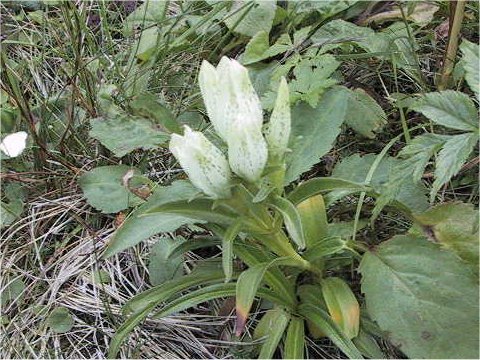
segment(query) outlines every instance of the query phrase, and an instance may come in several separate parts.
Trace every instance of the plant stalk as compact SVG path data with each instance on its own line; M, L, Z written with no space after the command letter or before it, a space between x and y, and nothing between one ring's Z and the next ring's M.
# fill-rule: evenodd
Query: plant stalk
M466 4L466 0L459 0L454 3L451 3L450 6L455 6L455 11L453 21L451 26L450 31L447 49L444 60L441 77L438 86L438 90L445 90L448 86L449 80L454 68L455 60L458 48L458 42L461 28L464 16L464 12Z

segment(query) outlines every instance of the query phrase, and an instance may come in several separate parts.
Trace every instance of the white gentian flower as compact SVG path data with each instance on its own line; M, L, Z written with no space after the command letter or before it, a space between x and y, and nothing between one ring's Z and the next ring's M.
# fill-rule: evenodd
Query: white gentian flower
M248 74L248 70L235 60L230 59L226 57L223 57L216 68L206 61L203 62L200 70L199 81L201 91L209 117L216 131L223 139L227 143L232 128L232 124L237 118L249 119L249 121L254 122L261 126L263 119L262 109L260 100L253 87Z
M184 135L172 134L169 146L169 148L189 177L190 181L198 188L208 195L214 198L227 198L231 196L230 184L231 172L227 160L220 150L207 139L201 132L193 131L187 126L185 126Z
M280 83L274 108L271 115L265 134L270 154L275 157L282 157L285 153L287 149L291 130L291 116L289 98L289 91L288 84L283 76Z
M0 150L8 156L12 158L18 156L22 153L26 146L26 141L28 134L23 131L10 134L5 137L0 144Z
M255 182L259 180L266 164L268 156L267 144L262 134L261 128L256 121L250 118L238 117L231 126L231 132L228 141L228 158L231 169L239 176L251 182Z

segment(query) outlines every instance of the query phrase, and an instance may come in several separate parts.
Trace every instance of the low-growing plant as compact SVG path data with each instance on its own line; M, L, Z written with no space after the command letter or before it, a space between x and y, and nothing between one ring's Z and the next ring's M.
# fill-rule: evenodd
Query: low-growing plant
M322 193L352 194L378 196L380 191L371 181L374 172L386 158L382 153L374 160L364 182L332 177L314 178L293 186L285 176L299 158L292 155L290 96L286 78L281 78L270 120L264 125L261 103L251 83L247 69L234 60L223 57L217 67L203 61L199 76L200 87L210 120L215 130L210 139L202 133L185 126L182 133L172 133L169 148L191 180L179 180L168 186L154 188L153 193L119 228L103 256L108 257L156 233L173 231L183 225L195 223L209 231L212 236L197 240L181 242L168 252L173 259L190 250L219 244L222 250L221 264L210 260L199 264L187 275L167 281L135 296L123 307L127 319L111 341L109 356L115 357L123 341L133 328L153 312L155 318L164 317L212 299L236 296L236 336L241 337L256 298L273 304L257 325L254 336L264 339L258 357L271 359L279 348L283 358L305 358L305 336L316 338L327 336L348 358L383 357L382 353L375 341L375 336L386 336L410 357L478 357L478 275L475 267L478 263L478 229L473 208L462 204L448 204L417 213L400 196L390 204L394 209L413 221L414 225L407 235L396 236L372 250L354 238L359 225L358 216L349 236L327 221L327 207ZM336 274L339 269L359 263L366 308L362 306L347 282ZM464 226L459 227L453 219L458 211L462 211ZM234 261L235 256L249 267L244 270ZM450 218L453 227L444 227Z

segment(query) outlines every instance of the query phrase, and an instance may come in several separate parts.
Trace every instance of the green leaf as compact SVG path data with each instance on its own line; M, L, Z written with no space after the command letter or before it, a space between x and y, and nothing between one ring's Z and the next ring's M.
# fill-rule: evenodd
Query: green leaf
M328 277L321 281L322 294L329 312L332 318L339 326L347 337L351 339L357 336L359 331L360 313L360 308L358 302L349 286L341 278L335 277Z
M110 166L103 166L94 168L81 176L78 181L81 188L89 204L104 213L115 213L123 210L129 207L138 205L145 201L131 192L126 186L130 177L140 175L139 170L126 165L112 165Z
M272 0L234 0L229 13L225 16L224 21L229 29L239 34L251 37L261 31L269 33L272 26L275 15L276 7L276 1Z
M90 121L91 125L90 136L100 141L101 144L114 153L115 157L121 157L136 149L155 149L164 144L170 139L167 134L156 129L154 125L150 120L125 114L118 114L115 116L110 116L102 118L95 118Z
M107 258L152 236L158 233L174 231L182 225L195 223L199 221L190 217L173 213L155 213L148 216L143 216L151 209L167 203L182 200L187 200L192 198L198 194L198 190L188 181L176 181L172 185L164 187L157 187L149 198L147 202L131 213L121 226L117 229L106 250L102 257Z
M306 245L307 249L319 241L321 241L327 234L327 217L325 205L322 195L318 194L307 199L300 203L296 207L302 223Z
M189 251L193 251L193 250L221 245L221 239L211 236L201 237L178 243L176 245L169 254L169 258L174 258L182 255Z
M276 196L271 200L270 205L282 214L286 228L293 241L295 242L299 249L304 249L306 245L303 227L302 224L302 220L299 213L293 204L288 200L279 196Z
M240 336L243 331L245 324L256 294L265 274L270 267L275 266L284 265L297 266L296 260L291 257L281 257L265 263L259 263L242 272L237 280L236 289L236 312L237 316L236 331L237 336Z
M439 125L458 130L471 131L478 131L478 115L477 110L472 100L466 94L456 91L446 90L444 91L427 93L412 106L412 110L416 111L421 113L433 122Z
M292 316L287 331L284 348L284 352L283 359L304 359L305 339L304 320L296 316Z
M169 1L164 1L148 0L142 4L133 12L125 19L124 26L125 24L124 33L126 35L130 35L135 27L141 26L144 28L148 28L160 24L164 19Z
M480 95L480 79L479 75L480 71L480 61L479 54L480 50L479 45L471 42L465 39L463 39L461 44L459 48L462 53L462 65L465 71L465 78L472 91L477 95L477 99Z
M23 187L19 184L14 183L10 183L5 186L3 193L7 201L0 201L0 229L11 224L14 221L22 214L24 208L24 204L23 200L25 196L24 194Z
M468 158L478 141L478 134L468 133L451 136L449 140L447 140L438 154L435 167L435 180L433 184L431 194L432 200L440 188L459 172L462 166Z
M421 226L426 235L432 237L432 240L451 250L464 260L471 264L478 270L479 256L479 238L478 211L474 209L473 204L457 203L449 203L438 205L420 214L415 214L415 219Z
M182 131L179 124L169 109L160 103L157 96L151 93L143 93L135 98L130 105L130 107L135 115L148 118L161 126L163 131L180 134Z
M154 54L156 49L158 48L159 32L158 28L155 26L153 27L147 28L141 32L137 44L133 46L136 50L136 56L139 60L144 61L148 61Z
M347 179L359 183L365 182L368 174L377 156L376 154L369 154L362 156L355 154L343 159L340 163L336 165L332 173L333 177ZM428 209L428 203L426 195L426 188L420 183L414 183L413 179L409 178L408 181L399 184L398 192L394 199L415 211L422 211ZM380 162L374 172L369 185L377 193L383 193L388 182L396 176L396 168L402 161L385 155ZM328 201L342 197L350 193L349 191L337 191L328 195Z
M300 62L295 66L293 72L295 79L289 83L290 93L290 99L293 104L300 100L307 102L312 107L317 107L320 98L326 90L337 83L337 80L331 77L336 70L340 65L333 55L327 54L320 54L320 55L307 58L302 58Z
M306 260L313 261L324 258L328 256L339 252L347 248L346 241L338 236L329 236L317 241L317 242L307 249L303 256ZM352 233L349 234L351 237Z
M352 221L336 222L328 224L328 236L333 237L350 238L353 234L355 221L353 219ZM360 219L355 230L359 231L366 227L369 223L367 219Z
M47 322L52 331L56 333L65 333L71 330L74 324L74 321L70 313L67 308L61 307L56 307L50 314L47 320Z
M338 44L346 42L350 42L358 46L368 52L384 52L388 51L390 45L388 39L384 34L376 33L371 28L358 26L352 23L341 19L337 19L329 22L321 27L316 33L312 35L311 40L317 44Z
M161 237L151 249L148 267L150 278L150 283L153 285L159 285L169 280L181 277L182 276L183 270L183 256L170 257L171 252L180 239L173 239L166 237Z
M222 242L222 262L223 268L225 275L225 282L229 282L231 279L233 271L233 243L240 231L242 226L242 219L239 219L229 227L228 227Z
M354 192L368 191L368 187L358 183L332 177L324 178L317 177L303 182L288 194L288 198L293 204L297 205L311 197L321 193L337 190L346 190Z
M421 238L409 236L397 236L375 248L375 252L367 252L362 259L359 270L362 275L362 290L365 294L367 310L373 320L377 322L381 329L389 333L393 342L410 358L479 358L478 321L479 291L477 279L466 265L452 253L442 250L438 245Z
M309 170L314 165L319 162L320 158L330 150L341 129L341 125L344 120L346 112L348 98L342 89L337 87L329 90L322 97L317 107L313 108L306 104L300 103L292 109L292 122L291 139L297 139L291 146L292 151L288 157L288 162L286 176L286 182L287 184L299 178L301 174Z
M288 34L283 34L277 41L274 45L270 47L269 42L269 36L268 32L264 31L260 31L252 38L246 46L245 51L242 58L242 64L249 65L274 56L287 51L292 48L292 44Z
M369 358L374 359L383 359L388 358L382 351L373 336L364 331L361 326L358 336L352 340L355 345L363 354Z
M275 351L290 320L290 314L279 308L275 308L267 311L260 321L255 332L255 337L267 337L261 348L261 350L258 359L272 359Z
M345 119L345 123L355 131L360 134L368 138L375 138L375 132L379 131L387 122L387 116L383 110L374 99L363 90L359 88L354 90L351 90L347 88L342 88L346 93L347 91L349 97Z
M352 342L342 331L325 311L319 307L311 303L307 302L300 305L298 309L299 314L303 316L304 318L309 320L324 333L328 336L331 341L348 357L351 359L363 359L362 355Z
M9 282L8 278L6 279L7 285L2 288L2 292L1 294L0 301L2 313L4 313L5 308L10 302L15 301L20 304L23 297L23 294L26 288L25 284L21 277L18 277Z

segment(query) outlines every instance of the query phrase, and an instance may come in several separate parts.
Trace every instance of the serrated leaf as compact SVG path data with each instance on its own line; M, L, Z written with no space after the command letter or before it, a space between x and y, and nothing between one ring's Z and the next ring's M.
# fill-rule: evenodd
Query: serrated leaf
M183 240L176 238L178 239L173 239L166 237L162 237L153 246L150 251L149 263L148 266L150 282L153 286L159 285L169 280L177 278L181 276L183 272L183 256L171 257L169 256L174 247Z
M290 147L293 151L289 154L285 181L287 184L299 178L302 173L309 170L315 164L319 162L320 158L330 150L341 129L341 125L344 120L346 112L348 98L343 90L336 88L332 88L324 94L316 108L311 107L305 103L301 103L292 108L292 118L291 140L297 139L291 143Z
M480 61L479 54L480 50L479 45L471 42L465 39L463 39L461 44L459 48L462 53L462 65L465 71L465 78L472 91L477 95L477 99L480 95L480 75L479 77L480 69Z
M155 149L164 144L169 140L168 134L157 130L152 122L144 118L137 117L124 114L118 114L115 116L110 116L102 118L95 118L90 121L91 125L90 136L96 139L109 150L113 152L116 157L121 157L136 149Z
M284 350L284 354L283 358L288 359L304 359L305 337L304 320L296 316L292 316L287 330L287 334L285 340Z
M348 93L349 97L345 119L345 123L355 131L360 134L368 138L375 138L375 132L378 132L387 122L387 116L383 110L374 99L363 90L359 88L354 90L351 90L347 88L341 88Z
M148 216L143 216L151 209L170 202L175 202L181 200L187 200L192 198L198 194L198 190L188 181L176 181L172 185L164 187L157 187L149 198L147 202L134 211L117 230L110 241L102 258L107 258L152 236L158 233L174 231L182 225L198 222L198 220L183 215L172 213L155 213Z
M228 14L225 16L224 21L229 29L237 33L251 37L261 31L270 32L275 15L276 7L276 1L270 0L263 1L255 0L232 0L232 6Z
M340 163L336 165L332 173L335 178L341 178L360 183L365 182L367 175L377 156L376 154L369 154L362 156L355 154L343 159ZM415 211L422 211L428 208L428 202L425 195L426 189L422 184L414 183L413 179L409 179L400 185L398 191L394 199ZM385 155L378 165L371 178L370 185L374 191L381 194L385 189L385 185L394 178L397 172L396 168L402 161ZM329 202L333 198L337 199L349 193L348 191L337 191L329 194L328 198Z
M305 242L307 247L313 246L317 242L322 240L327 234L327 220L325 204L322 195L318 194L307 199L300 203L296 207L300 217L304 233Z
M462 166L468 158L478 141L478 134L468 133L464 134L456 135L450 137L450 139L445 142L436 159L435 172L434 171L435 179L432 188L431 195L432 201L440 188L459 172Z
M416 111L421 113L433 122L439 125L458 130L471 131L478 131L478 115L477 110L472 100L465 94L458 91L446 90L444 91L427 93L412 106L412 110Z
M56 333L65 333L71 330L74 324L74 321L70 313L67 308L61 307L57 307L52 311L47 320L47 322L52 331Z
M359 331L360 313L360 308L358 302L349 286L341 279L336 277L328 277L321 281L322 294L329 312L332 318L339 326L347 337L351 339L357 336Z
M422 225L426 235L433 236L432 240L453 251L460 257L471 264L478 270L479 254L479 238L478 211L474 209L473 204L458 203L451 203L441 204L434 207L421 214L415 214L415 220Z
M440 249L440 247L422 238L410 236L397 236L375 248L375 252L367 252L362 259L359 269L362 275L362 291L365 295L368 314L379 324L382 330L389 332L392 341L410 358L479 358L478 319L479 294L478 281L468 267L452 253Z
M139 176L140 174L139 170L126 165L113 165L111 166L105 166L97 167L84 174L79 178L78 182L89 204L99 210L105 213L113 213L118 212L132 206L138 205L144 202L141 198L133 194L125 185L125 177L130 173Z

